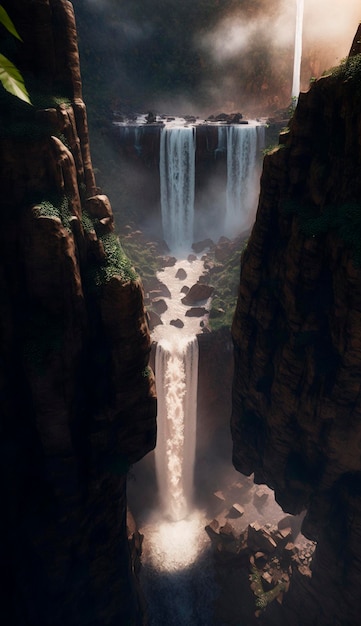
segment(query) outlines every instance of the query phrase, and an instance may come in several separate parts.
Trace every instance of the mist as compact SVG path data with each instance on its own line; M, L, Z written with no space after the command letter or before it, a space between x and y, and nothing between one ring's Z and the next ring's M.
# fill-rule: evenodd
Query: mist
M150 110L178 114L191 113L205 115L222 110L231 111L241 110L249 116L267 114L280 107L288 107L291 97L296 4L287 0L260 0L256 2L227 0L221 3L184 0L183 4L172 0L166 3L162 0L125 2L112 0L79 0L74 4L80 36L79 41L86 98L106 99L109 107L124 110ZM348 53L360 19L359 1L355 0L341 0L331 3L326 0L305 0L301 81L301 90L307 90L311 80L340 62ZM101 88L102 94L91 93L94 77Z

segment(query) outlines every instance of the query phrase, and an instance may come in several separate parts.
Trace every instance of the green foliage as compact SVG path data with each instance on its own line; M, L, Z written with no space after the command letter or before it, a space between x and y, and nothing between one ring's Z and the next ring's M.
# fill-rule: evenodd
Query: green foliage
M142 240L138 241L135 239L123 239L122 245L127 255L131 260L137 272L141 275L143 283L146 287L147 282L152 280L156 277L156 273L160 270L159 260L157 260L157 253L153 247L145 245Z
M241 255L247 244L247 240L242 240L237 248L225 262L218 264L212 272L211 281L215 289L212 301L210 315L209 319L210 327L215 331L223 327L229 327L231 326L236 304L239 284L240 264Z
M301 230L306 237L321 237L332 231L336 232L346 245L351 250L356 267L361 267L361 205L359 201L350 202L340 205L332 205L321 208L310 204L300 204L295 201L290 201L283 206L286 213L297 214L299 221Z
M70 232L70 223L71 213L69 207L69 201L66 195L61 196L55 196L50 199L46 199L41 201L34 206L34 210L36 214L40 217L44 216L51 217L55 217L60 219L64 227Z
M331 74L335 77L340 78L343 80L348 80L357 82L358 86L361 76L361 53L353 56L345 58L339 65L331 70Z
M257 608L262 610L263 609L278 596L281 592L285 590L286 586L284 582L280 582L272 589L266 592L264 591L263 587L260 573L256 567L252 565L251 573L250 577L253 583L254 589L254 593L257 597L255 603Z
M99 237L103 244L104 250L106 254L106 263L99 268L99 275L101 283L109 281L113 276L118 275L125 281L133 281L137 280L138 276L133 267L130 261L124 252L120 244L119 239L114 233L109 233Z
M280 144L279 143L271 145L270 145L265 148L262 152L263 156L265 156L275 151L277 151L284 148L285 147L284 144Z
M102 262L94 260L90 262L87 269L86 282L90 291L95 291L111 280L112 277L119 276L124 282L135 281L138 279L138 275L129 259L120 244L118 236L114 233L101 234L97 221L85 212L83 212L82 221L84 229L86 232L95 231L99 240L102 243L105 254L105 258Z
M14 64L6 57L2 54L0 54L0 80L4 88L11 94L29 104L31 104L30 98L27 90L25 86L24 80L21 74ZM22 40L15 27L11 19L1 4L0 7L0 23L15 37L19 40L22 41Z

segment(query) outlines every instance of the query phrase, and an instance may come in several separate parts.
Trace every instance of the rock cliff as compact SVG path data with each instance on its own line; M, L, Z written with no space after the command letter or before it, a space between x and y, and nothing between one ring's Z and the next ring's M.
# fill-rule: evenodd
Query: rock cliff
M148 368L150 341L144 306L142 285L123 252L114 231L113 216L109 200L97 190L91 162L86 112L82 97L76 30L72 4L67 0L3 0L2 5L8 11L24 42L18 42L9 34L4 34L1 51L12 59L23 74L34 106L25 104L1 89L0 158L1 219L0 242L0 451L2 503L0 525L0 557L3 575L0 590L2 621L11 626L135 625L144 623L127 536L126 521L126 469L155 446L155 400L153 372Z
M302 532L318 544L308 576L295 567L289 592L285 595L283 608L272 606L260 619L264 624L356 626L360 621L361 599L361 339L360 328L361 302L360 238L361 234L361 140L360 90L361 62L358 32L346 62L313 84L308 92L301 94L289 128L280 134L280 145L265 157L257 219L241 264L239 296L232 329L235 352L235 371L233 389L232 433L234 444L233 457L235 468L247 475L254 473L256 482L265 483L274 489L276 499L287 512L294 514L306 510Z

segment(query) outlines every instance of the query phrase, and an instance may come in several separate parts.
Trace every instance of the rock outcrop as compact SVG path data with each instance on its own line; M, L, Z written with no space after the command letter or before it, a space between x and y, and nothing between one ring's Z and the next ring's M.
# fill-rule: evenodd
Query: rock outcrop
M32 108L1 90L0 160L1 218L0 245L0 447L2 498L0 529L0 556L3 576L0 591L2 622L16 626L142 625L144 618L133 573L138 571L131 559L126 527L126 475L129 467L155 446L155 398L153 373L148 366L150 343L141 283L122 251L114 232L113 215L109 200L97 190L91 162L85 107L82 98L76 30L72 4L66 0L3 0L2 5L8 11L24 42L14 43L10 34L3 41L4 49L23 73L33 104Z
M289 130L281 134L279 147L265 157L257 219L242 261L239 297L232 329L235 352L232 425L234 466L246 475L254 472L256 482L265 483L274 489L276 498L286 512L295 514L307 510L302 532L318 544L311 566L312 576L305 581L294 578L284 599L282 613L264 612L262 624L357 626L361 608L361 376L361 344L360 321L361 310L360 229L361 193L360 90L361 56L352 54L339 69L315 82L307 93L301 93ZM359 51L355 43L351 50Z

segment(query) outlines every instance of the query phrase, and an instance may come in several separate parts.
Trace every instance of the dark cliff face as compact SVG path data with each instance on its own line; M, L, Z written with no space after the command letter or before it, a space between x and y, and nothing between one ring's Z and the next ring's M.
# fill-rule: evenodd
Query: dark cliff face
M286 512L297 513L307 509L302 532L318 542L312 568L312 577L306 581L297 571L284 602L287 624L354 625L359 623L361 600L361 454L361 334L360 329L361 301L360 241L361 227L360 56L349 57L343 67L313 84L307 94L301 94L289 131L281 134L281 146L265 157L257 219L241 265L240 290L232 331L235 349L232 426L234 467L247 475L254 472L256 481L266 483L274 489L276 498ZM353 45L352 54L360 51ZM276 623L270 618L263 623Z
M155 446L155 399L153 374L147 366L150 344L141 283L128 263L115 236L112 211L108 199L97 192L91 163L85 106L81 98L81 84L73 6L68 0L13 0L1 3L10 14L23 39L23 44L4 38L6 52L23 72L34 107L26 105L1 90L0 160L1 214L0 245L0 453L2 500L0 527L0 557L4 577L0 590L2 620L7 624L20 626L140 624L143 619L134 585L126 528L126 469Z

